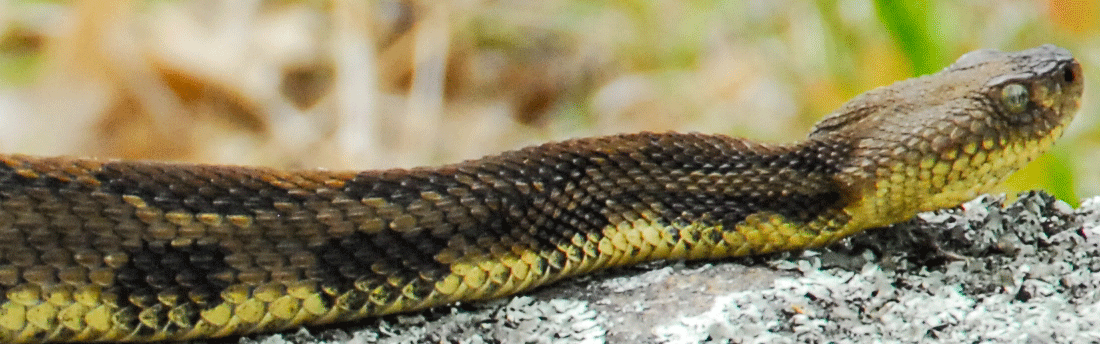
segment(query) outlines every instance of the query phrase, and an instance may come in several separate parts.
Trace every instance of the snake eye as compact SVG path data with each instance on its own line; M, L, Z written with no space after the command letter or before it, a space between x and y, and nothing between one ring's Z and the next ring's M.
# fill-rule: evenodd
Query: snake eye
M1007 109L1013 113L1020 113L1027 109L1027 107L1029 100L1029 96L1027 88L1019 84L1014 83L1006 86L1002 89L1001 96L1001 100Z

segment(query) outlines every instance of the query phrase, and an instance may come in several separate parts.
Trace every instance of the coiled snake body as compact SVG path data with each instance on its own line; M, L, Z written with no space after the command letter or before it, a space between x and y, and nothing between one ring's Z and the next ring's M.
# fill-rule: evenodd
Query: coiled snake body
M975 51L936 74L908 80L862 94L816 125L806 141L788 145L765 145L719 135L646 133L582 139L547 144L437 168L357 172L283 171L259 168L0 155L0 342L183 340L279 330L310 324L323 324L512 294L575 274L648 260L715 258L818 247L863 230L908 219L919 211L953 206L988 189L1051 145L1074 116L1083 87L1080 66L1065 50L1049 45L1018 52Z

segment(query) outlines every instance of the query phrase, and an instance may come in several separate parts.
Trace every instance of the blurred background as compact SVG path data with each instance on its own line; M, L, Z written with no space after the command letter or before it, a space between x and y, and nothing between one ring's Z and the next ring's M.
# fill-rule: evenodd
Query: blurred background
M1055 149L1011 180L1003 191L1043 188L1074 204L1081 197L1100 194L1100 125L1097 104L1100 57L1100 2L1063 0L981 1L614 0L296 1L24 1L0 0L0 152L258 165L286 168L366 169L448 163L551 140L647 130L719 133L772 142L800 141L815 122L854 95L894 81L939 70L967 51L980 48L1019 50L1050 42L1070 49L1083 64L1087 87L1082 111Z

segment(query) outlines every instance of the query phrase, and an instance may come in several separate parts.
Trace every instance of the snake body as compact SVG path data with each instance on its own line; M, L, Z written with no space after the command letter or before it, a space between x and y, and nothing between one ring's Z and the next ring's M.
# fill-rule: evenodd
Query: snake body
M720 135L664 133L627 134L550 143L441 167L358 172L284 171L262 168L0 155L0 342L153 341L219 337L346 321L464 301L505 296L588 271L658 259L699 259L749 255L822 246L863 230L905 220L922 211L953 206L985 191L1049 147L1074 116L1083 87L1080 65L1065 50L1048 45L1013 53L985 50L969 53L939 73L899 82L860 95L818 123L806 141L784 145L762 144Z

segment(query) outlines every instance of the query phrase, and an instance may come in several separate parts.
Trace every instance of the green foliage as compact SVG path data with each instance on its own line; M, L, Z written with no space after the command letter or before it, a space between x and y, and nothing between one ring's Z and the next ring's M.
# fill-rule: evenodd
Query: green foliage
M1049 152L1041 156L1020 171L1014 174L1006 183L1008 187L1016 191L1035 189L1043 189L1051 194L1075 207L1079 205L1079 197L1075 189L1075 175L1072 162L1075 153L1072 148L1065 145L1056 146Z
M910 0L875 0L875 5L880 22L889 30L899 47L906 56L912 66L914 75L920 75L929 74L937 71L950 62L946 57L944 37L936 20L935 2Z
M0 83L10 85L22 85L30 83L33 79L40 64L41 59L36 55L6 56L0 55Z
M0 27L0 83L11 85L19 85L26 84L32 81L40 64L41 58L38 48L41 43L39 38L20 27L14 27L4 28Z
M1035 187L1042 187L1058 198L1067 202L1075 207L1079 205L1079 197L1075 190L1075 176L1072 162L1074 154L1069 148L1062 146L1053 150L1041 158L1039 162L1043 168L1044 173L1043 175L1044 179L1038 182Z

